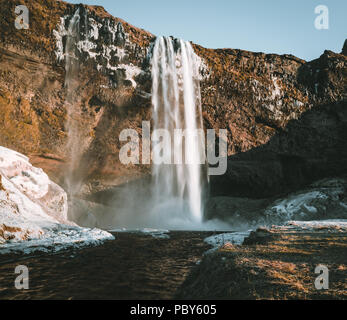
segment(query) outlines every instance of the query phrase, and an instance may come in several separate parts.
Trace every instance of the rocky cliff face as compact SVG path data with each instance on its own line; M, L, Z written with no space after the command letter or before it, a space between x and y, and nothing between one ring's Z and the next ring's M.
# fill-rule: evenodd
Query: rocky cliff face
M27 154L35 165L43 167L55 181L62 182L62 172L69 161L67 124L68 104L73 105L72 115L79 133L80 148L77 175L82 181L84 192L91 192L149 173L149 166L124 166L119 163L119 134L123 128L132 128L141 133L141 121L151 119L150 91L151 83L149 58L155 36L108 14L102 7L75 5L53 0L21 1L14 3L1 0L0 31L0 144ZM228 149L229 163L227 175L211 178L211 194L259 197L266 197L289 191L313 180L346 172L347 148L346 63L346 42L341 54L327 51L317 60L306 62L293 56L258 53L229 49L208 49L193 45L203 64L201 88L205 128L228 129ZM17 4L25 4L30 10L30 26L28 30L16 30L14 24L15 16L14 9ZM73 36L69 28L78 9L78 36ZM68 56L75 56L74 70L66 68ZM73 84L72 95L66 80L68 71ZM75 46L67 50L70 37L74 37Z
M153 36L149 33L138 29L117 18L113 18L100 7L75 6L59 1L21 1L28 7L30 14L30 28L26 30L16 30L14 24L16 4L2 1L1 20L1 58L0 66L1 144L29 155L33 163L44 167L56 181L61 182L65 164L69 162L67 117L69 104L73 104L72 117L79 133L79 141L81 170L88 181L94 181L101 177L108 177L114 184L118 178L136 175L146 169L136 167L128 168L119 166L118 155L120 144L118 137L123 128L140 128L142 120L150 119L150 105L148 97L150 90L150 72L148 75L148 49ZM76 45L67 50L67 43L72 35L68 26L79 9L78 37ZM66 70L68 55L75 55L76 59L72 62L74 70ZM70 91L67 85L67 75L73 87Z
M230 142L228 173L222 177L214 177L215 187L213 191L219 194L247 195L253 197L266 197L289 191L312 181L323 177L339 175L346 171L346 139L347 129L346 96L346 55L325 51L323 55L316 60L306 63L292 57L257 54L247 55L254 57L247 65L251 72L248 79L242 82L230 81L230 87L236 87L235 93L229 99L227 108L221 108L221 115L210 121L211 126L227 127L230 131ZM256 57L264 59L253 64ZM271 71L265 68L270 65ZM227 75L221 78L224 82ZM253 85L258 86L258 91Z

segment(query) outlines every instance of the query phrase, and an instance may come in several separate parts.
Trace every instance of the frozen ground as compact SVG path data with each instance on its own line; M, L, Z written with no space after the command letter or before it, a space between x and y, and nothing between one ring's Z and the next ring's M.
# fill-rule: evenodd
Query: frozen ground
M33 251L58 251L72 246L77 247L95 245L107 240L115 238L110 233L96 229L81 228L67 219L67 197L65 191L50 180L43 170L32 166L26 156L9 149L0 146L0 254L12 252L20 252L29 253Z

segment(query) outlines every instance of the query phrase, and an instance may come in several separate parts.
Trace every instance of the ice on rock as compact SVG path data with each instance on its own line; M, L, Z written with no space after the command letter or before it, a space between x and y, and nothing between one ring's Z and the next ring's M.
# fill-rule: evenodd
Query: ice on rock
M251 230L247 231L241 232L226 233L223 233L211 236L204 239L205 242L212 246L214 247L207 252L213 252L227 243L230 243L236 245L241 245L246 237L250 234Z
M98 71L105 70L109 72L123 69L125 72L126 80L129 80L134 88L136 87L135 77L141 73L141 68L131 63L121 64L121 63L127 56L124 46L131 47L132 45L129 40L128 36L125 32L121 22L115 23L111 23L110 20L106 20L103 24L88 16L88 11L86 11L87 17L85 29L80 29L81 40L76 43L76 46L80 54L87 54L87 58L95 60ZM67 22L72 17L68 16L61 17L60 22L57 27L53 32L56 40L56 46L55 53L58 60L63 61L66 55L64 51L64 46L63 39L69 32L66 28ZM77 9L74 16L80 17L78 21L82 20L80 11ZM103 42L102 34L110 41ZM106 61L103 66L98 63L101 61ZM116 60L120 61L117 63L113 62Z
M323 230L326 232L336 232L341 231L346 232L347 230L347 220L345 219L328 219L330 220L302 221L291 221L287 222L287 226L292 228L306 230L312 230L316 231Z
M286 198L277 200L265 210L266 216L271 220L277 223L276 219L281 221L296 220L316 220L339 219L347 219L347 204L343 196L346 182L342 179L327 179L325 180L318 181L310 186L307 190L296 192L287 196Z
M114 238L111 234L100 230L81 228L67 219L67 213L68 207L66 194L63 189L51 181L42 169L36 168L31 165L27 157L15 151L0 146L0 253L6 253L16 251L28 252L38 250L43 250L45 246L54 244L54 250L60 250L70 246L75 246L77 242L79 246L101 243L101 241Z

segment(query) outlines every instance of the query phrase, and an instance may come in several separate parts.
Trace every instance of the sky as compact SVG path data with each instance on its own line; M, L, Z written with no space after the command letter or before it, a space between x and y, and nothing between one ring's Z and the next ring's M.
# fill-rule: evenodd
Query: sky
M318 58L326 49L337 52L341 52L344 41L347 37L347 0L207 0L116 0L66 0L72 3L83 3L93 5L101 5L111 14L124 20L137 27L142 28L156 35L173 36L194 42L208 48L233 48L259 52L283 54L292 54L308 61ZM315 19L320 15L315 13L315 8L319 5L325 5L329 11L329 29L323 29L319 30L315 28Z

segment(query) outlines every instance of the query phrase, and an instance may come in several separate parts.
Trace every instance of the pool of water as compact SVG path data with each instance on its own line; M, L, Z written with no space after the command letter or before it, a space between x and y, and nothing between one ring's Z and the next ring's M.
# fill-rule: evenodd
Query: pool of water
M116 240L107 242L101 246L79 250L70 250L56 255L40 254L29 256L1 256L0 265L0 299L169 299L174 298L176 292L190 272L201 258L204 252L212 247L203 240L216 232L192 231L171 231L168 238L156 238L150 234L135 232L118 232L114 233ZM17 290L13 284L17 276L14 272L16 265L26 265L29 270L29 290Z

